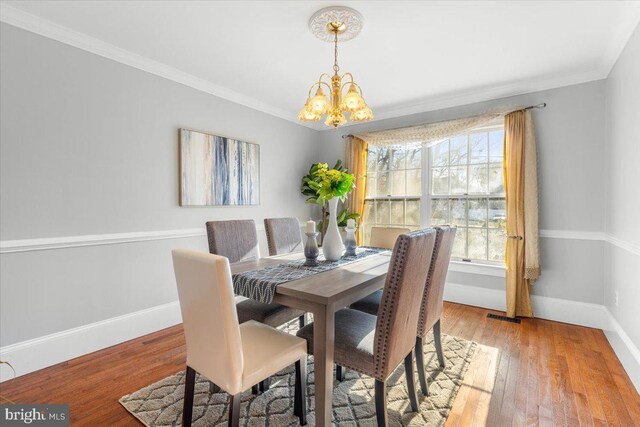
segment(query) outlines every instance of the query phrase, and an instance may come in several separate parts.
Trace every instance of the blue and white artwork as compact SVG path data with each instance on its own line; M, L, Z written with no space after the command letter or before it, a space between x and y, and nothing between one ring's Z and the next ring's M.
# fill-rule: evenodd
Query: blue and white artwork
M181 179L180 198L181 206L251 205L258 205L260 192L260 171L259 167L260 159L259 145L245 142L186 129L180 129L180 171Z

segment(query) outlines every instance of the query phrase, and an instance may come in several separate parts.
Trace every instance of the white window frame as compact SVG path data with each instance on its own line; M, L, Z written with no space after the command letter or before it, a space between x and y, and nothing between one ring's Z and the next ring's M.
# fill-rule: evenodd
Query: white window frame
M421 195L407 196L387 196L365 197L365 201L388 200L395 200L420 199L420 228L426 228L431 226L431 198L438 198L448 199L455 198L484 198L491 199L491 195L472 194L448 195L431 195L430 179L431 175L430 147L437 144L437 142L432 144L423 143L421 146L421 166L422 170L421 177ZM506 277L506 271L504 263L496 261L484 260L464 260L460 258L452 258L450 263L449 270L464 273L479 274L500 277ZM493 124L469 130L466 134L468 135L480 131L488 131L503 128L502 124ZM366 217L362 224L363 230L366 223ZM504 197L493 196L493 198L502 198ZM467 177L469 166L467 163Z

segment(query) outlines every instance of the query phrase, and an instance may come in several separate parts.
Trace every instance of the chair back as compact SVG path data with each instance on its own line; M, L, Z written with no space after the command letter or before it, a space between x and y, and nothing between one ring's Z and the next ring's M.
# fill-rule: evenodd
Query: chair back
M210 253L226 257L230 263L233 263L245 260L260 258L256 228L254 220L227 220L225 221L208 221L206 225Z
M269 256L298 252L303 252L303 246L299 222L297 218L265 218L264 222L269 252Z
M416 336L421 303L430 266L436 233L434 229L424 229L401 235L397 238L392 255L380 305L378 311L376 329L374 341L375 363L375 374L377 379L384 381L410 352L415 345Z
M244 366L241 337L235 304L229 261L225 258L188 249L174 249L172 253L174 269L177 285L187 349L187 365L203 375L226 391L235 390L241 388Z
M436 238L429 272L421 307L418 328L418 336L424 336L440 318L443 310L443 294L454 241L456 233L456 227L443 226L441 227L436 227Z
M370 239L369 246L381 248L386 248L390 249L394 248L394 246L399 235L409 233L411 229L399 227L382 227L374 226L371 230L371 235Z

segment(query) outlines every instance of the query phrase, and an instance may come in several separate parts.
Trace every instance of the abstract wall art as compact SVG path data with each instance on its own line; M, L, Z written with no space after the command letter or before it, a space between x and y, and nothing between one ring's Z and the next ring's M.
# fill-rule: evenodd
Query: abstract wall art
M179 133L180 147L180 206L219 206L258 205L260 200L260 156L259 145L187 129L180 129Z

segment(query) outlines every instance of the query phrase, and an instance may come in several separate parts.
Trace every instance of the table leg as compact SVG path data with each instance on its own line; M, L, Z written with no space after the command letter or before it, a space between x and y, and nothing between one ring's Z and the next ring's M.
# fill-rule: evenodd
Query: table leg
M315 395L315 414L317 427L330 427L332 420L333 369L334 358L335 313L330 307L322 306L313 312L314 316L314 341Z

